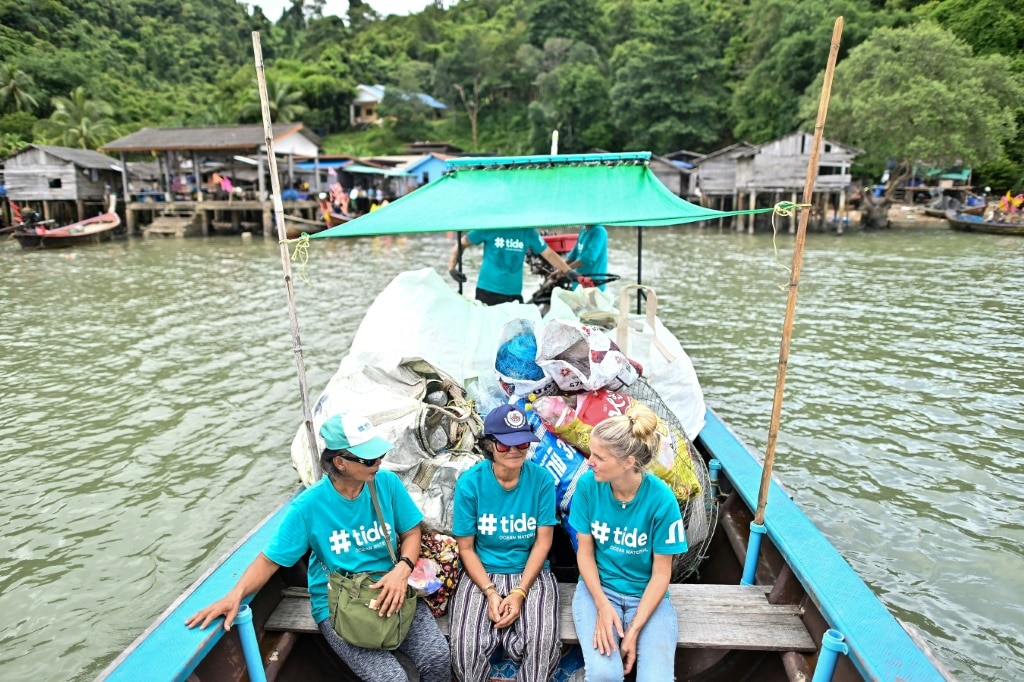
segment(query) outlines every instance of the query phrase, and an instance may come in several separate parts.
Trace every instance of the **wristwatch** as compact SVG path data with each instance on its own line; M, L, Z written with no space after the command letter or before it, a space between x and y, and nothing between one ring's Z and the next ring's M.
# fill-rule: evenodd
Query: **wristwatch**
M413 561L407 557L402 556L399 558L399 562L403 562L409 566L410 570L414 570L415 566Z

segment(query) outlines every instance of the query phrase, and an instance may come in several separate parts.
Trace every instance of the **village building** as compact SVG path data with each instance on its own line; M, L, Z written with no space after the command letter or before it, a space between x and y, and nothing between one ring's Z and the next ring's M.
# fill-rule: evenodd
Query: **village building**
M121 163L120 185L126 198L126 223L129 235L135 230L140 216L168 218L162 222L175 229L183 229L196 222L204 234L212 227L226 231L251 230L262 226L263 234L269 236L273 230L269 171L264 126L255 124L188 128L145 128L102 146L99 151L119 153ZM315 198L308 195L321 189L314 182L320 173L313 172L314 183L303 188L296 171L297 161L318 158L320 138L301 123L276 123L272 128L280 186L290 194L287 209L311 220L317 209ZM156 182L132 183L128 155L142 156L150 165L155 157L158 165Z
M770 207L782 201L799 203L802 199L814 138L813 134L798 131L769 142L755 146L745 142L740 142L697 159L694 163L696 173L692 193L705 206L727 211ZM817 175L813 189L812 216L819 224L823 224L830 210L840 232L848 209L847 202L852 180L851 168L853 159L864 152L856 148L829 140L822 140L819 152ZM754 231L756 216L739 216L736 226L740 230ZM789 232L796 232L795 216L789 220ZM767 223L771 217L761 218Z
M358 84L356 96L349 107L350 119L350 126L354 127L358 126L379 125L382 121L379 115L378 109L385 96L386 86L380 84L372 85ZM435 118L440 118L448 107L442 103L426 93L416 93L412 95L430 108Z
M96 151L36 144L28 144L16 153L4 160L4 182L7 198L23 208L39 212L45 220L53 220L60 224L75 222L106 212L110 194L119 192L121 169L114 159Z

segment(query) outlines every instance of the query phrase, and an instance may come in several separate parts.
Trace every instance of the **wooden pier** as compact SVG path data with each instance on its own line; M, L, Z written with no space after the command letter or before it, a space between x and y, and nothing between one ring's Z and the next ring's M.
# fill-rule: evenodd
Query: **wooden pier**
M230 199L226 200L178 201L158 201L154 200L132 201L125 205L125 222L128 235L138 234L143 227L150 226L147 232L164 234L168 229L173 233L184 230L185 224L195 224L199 233L205 236L210 233L211 227L231 226L230 232L250 231L252 227L261 228L263 236L268 237L275 235L272 201ZM284 202L284 214L311 221L317 220L318 204L313 199ZM174 218L167 221L161 218Z

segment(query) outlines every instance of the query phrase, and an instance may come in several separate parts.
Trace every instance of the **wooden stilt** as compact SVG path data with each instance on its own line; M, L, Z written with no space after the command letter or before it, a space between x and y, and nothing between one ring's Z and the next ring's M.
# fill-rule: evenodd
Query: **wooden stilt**
M749 194L749 210L754 211L756 208L756 198L757 194L755 190L751 190ZM754 235L755 231L755 216L751 214L747 216L748 222L748 234Z

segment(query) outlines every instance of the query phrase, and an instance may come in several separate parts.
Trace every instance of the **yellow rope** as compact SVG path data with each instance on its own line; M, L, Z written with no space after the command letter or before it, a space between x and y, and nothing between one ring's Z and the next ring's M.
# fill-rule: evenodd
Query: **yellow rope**
M775 220L776 216L786 217L790 217L795 215L798 209L803 208L810 208L812 204L798 204L786 201L781 201L776 204L772 213L772 217L771 221L773 234L773 246L776 262L780 267L792 276L792 269L781 262L779 258L778 248L776 240L777 234L777 228ZM788 284L778 287L783 291L788 290Z
M291 262L298 262L298 274L300 279L307 284L312 284L306 275L306 268L308 260L310 234L303 232L298 239L290 239L278 240L282 244L296 244L294 251L289 249Z

